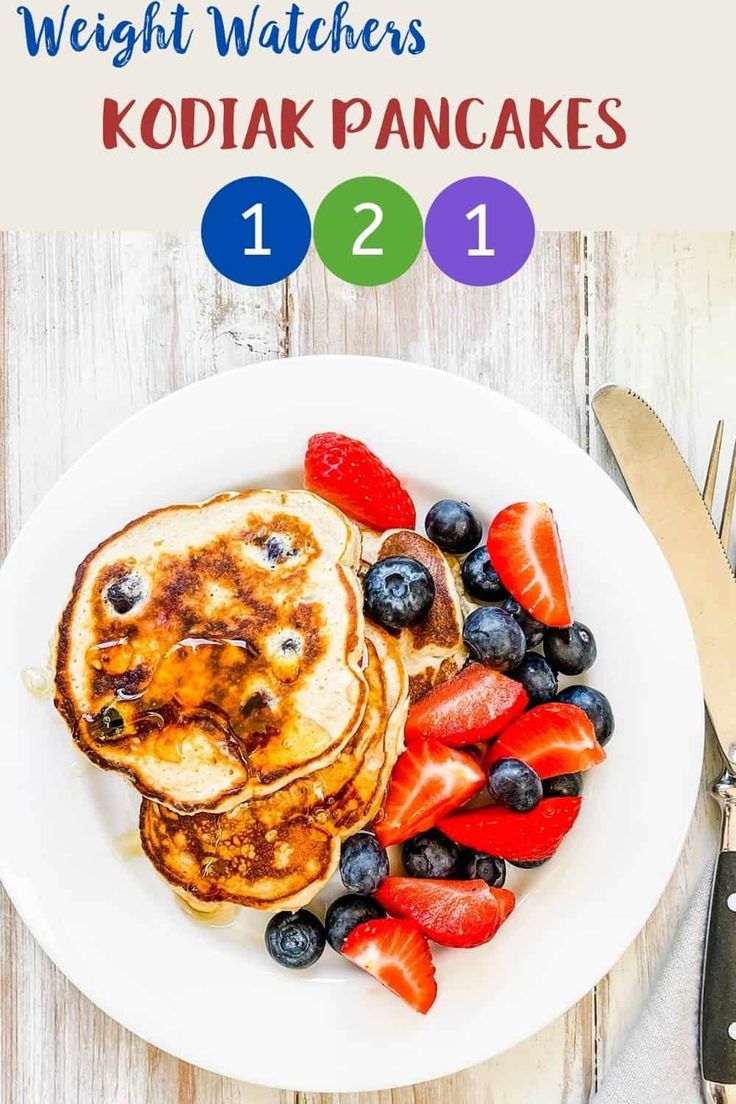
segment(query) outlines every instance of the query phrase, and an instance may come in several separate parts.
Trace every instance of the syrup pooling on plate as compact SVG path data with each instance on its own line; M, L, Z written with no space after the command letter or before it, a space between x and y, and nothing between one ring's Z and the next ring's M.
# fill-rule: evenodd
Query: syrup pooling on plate
M30 666L23 669L22 674L22 678L27 690L36 697L43 698L50 696L53 688L53 682L51 674L46 668Z
M143 854L139 833L136 828L122 834L115 839L114 846L116 852L121 861L126 862Z

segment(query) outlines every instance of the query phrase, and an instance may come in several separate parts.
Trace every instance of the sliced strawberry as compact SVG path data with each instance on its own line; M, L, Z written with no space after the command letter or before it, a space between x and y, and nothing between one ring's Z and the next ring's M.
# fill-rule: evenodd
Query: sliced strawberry
M499 672L480 664L470 664L451 679L435 688L410 707L405 732L407 742L422 737L430 737L450 746L456 747L488 739L496 735L523 712L528 704L528 698L522 685Z
M342 954L374 977L418 1012L426 1014L434 1003L437 993L434 964L426 938L415 924L406 920L385 918L359 924L348 936L343 946Z
M474 947L488 942L514 908L515 896L510 890L491 888L483 880L456 881L441 879L418 879L406 877L388 877L376 893L377 899L391 915L411 920L418 924L428 938L439 944L454 947Z
M414 529L416 518L415 507L408 493L396 477L362 441L332 432L316 434L309 439L304 464L304 488L318 494L356 520L379 530L394 528Z
M382 816L375 823L375 833L384 846L401 842L436 825L439 819L463 804L480 791L485 782L485 773L477 760L467 753L449 748L432 740L422 740L414 743L399 756L390 779Z
M523 502L508 506L495 517L489 529L487 541L489 556L501 580L511 594L531 616L548 626L563 627L571 625L573 620L567 573L556 523L551 509L543 503Z
M517 758L531 766L542 779L586 770L604 761L607 756L596 738L593 724L585 712L577 706L561 702L551 702L534 707L509 726L487 751L484 762L486 769L501 758Z
M535 861L551 857L573 825L579 813L582 801L580 797L544 798L532 811L519 813L498 804L460 812L441 820L438 826L442 832L457 843L514 862Z

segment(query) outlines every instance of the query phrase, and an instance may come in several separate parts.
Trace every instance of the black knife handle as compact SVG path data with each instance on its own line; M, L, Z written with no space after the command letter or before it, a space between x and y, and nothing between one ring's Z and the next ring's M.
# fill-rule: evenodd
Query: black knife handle
M704 1081L723 1086L736 1085L736 851L722 851L718 857L713 886L707 930L700 1015L701 1069Z

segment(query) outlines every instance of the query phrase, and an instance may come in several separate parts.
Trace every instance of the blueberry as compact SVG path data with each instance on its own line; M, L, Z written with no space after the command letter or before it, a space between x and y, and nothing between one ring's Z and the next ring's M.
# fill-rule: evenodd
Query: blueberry
M294 912L282 911L273 916L266 927L265 942L269 954L280 965L294 969L302 969L311 966L319 960L325 947L325 929L317 917L305 909Z
M457 874L461 857L461 850L455 843L438 831L433 829L407 840L402 846L402 862L407 875L419 878L451 878Z
M528 652L519 667L510 672L510 677L522 684L532 705L544 703L553 700L557 692L558 686L557 676L544 657L534 652Z
M407 557L396 556L380 560L369 569L364 580L365 613L370 619L385 628L398 629L415 624L427 615L431 607L435 594L434 582L427 568L417 560Z
M551 666L560 672L569 675L579 675L591 667L597 657L597 648L594 637L590 629L580 622L574 622L569 628L550 628L545 632L544 651Z
M508 671L518 667L524 656L526 649L526 642L523 631L511 615L502 609L491 607L480 607L469 614L465 621L463 631L463 640L472 657L487 665L500 671Z
M462 578L465 591L467 595L480 601L489 602L502 601L508 594L492 564L486 547L482 546L472 551L465 559L462 566Z
M615 724L613 712L608 698L600 691L584 685L576 684L566 688L557 695L557 700L575 705L584 710L593 724L596 736L601 746L607 744L614 732Z
M492 887L503 887L506 876L506 866L503 859L476 851L468 851L463 857L461 868L461 877L468 879L481 879Z
M124 735L125 723L124 719L120 712L113 706L107 706L97 715L95 727L95 734L97 739L101 741L111 741L119 739Z
M541 643L545 632L545 626L527 613L513 597L508 597L504 602L502 608L516 620L524 633L528 647L532 648Z
M432 505L425 519L425 529L428 537L444 551L452 553L462 553L469 552L479 543L482 533L482 527L466 502L444 499Z
M557 776L543 780L543 792L545 797L576 797L582 795L583 785L582 772L576 772Z
M492 798L508 808L518 812L525 812L534 808L542 798L542 783L535 770L520 760L512 758L504 758L495 762L489 770L488 787Z
M387 853L375 836L367 832L360 832L346 840L342 845L340 865L340 874L344 886L353 893L368 894L376 891L389 873L389 862Z
M120 615L130 612L143 596L143 587L141 577L134 573L129 573L109 585L106 592L106 597L113 610Z
M325 923L327 941L335 951L340 952L347 937L357 925L372 920L384 918L386 914L384 909L371 897L349 894L338 898L330 905L327 911Z
M550 856L542 859L536 860L521 861L507 860L515 867L522 869L531 869L539 867L549 861Z
M269 563L276 564L280 564L295 554L288 546L285 540L279 536L273 533L267 540L265 546L266 557Z

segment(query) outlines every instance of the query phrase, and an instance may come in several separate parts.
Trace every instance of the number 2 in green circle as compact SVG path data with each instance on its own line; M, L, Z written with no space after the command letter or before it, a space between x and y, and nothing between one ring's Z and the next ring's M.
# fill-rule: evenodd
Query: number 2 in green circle
M423 241L423 218L414 200L404 188L382 177L359 177L339 183L322 201L314 218L314 245L324 265L337 277L358 286L376 286L388 283L404 274L417 258Z
M354 213L359 214L365 211L371 212L373 218L358 235L353 244L352 251L352 256L384 256L384 251L382 247L366 247L365 242L380 226L383 221L383 210L379 205L371 202L363 202L353 208Z

